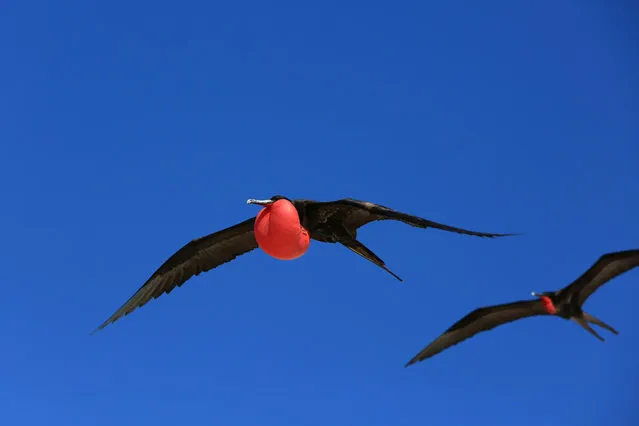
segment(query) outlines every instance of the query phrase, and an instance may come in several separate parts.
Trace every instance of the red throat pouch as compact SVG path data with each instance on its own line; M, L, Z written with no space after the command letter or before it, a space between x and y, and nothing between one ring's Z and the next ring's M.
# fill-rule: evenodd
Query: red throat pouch
M546 311L550 314L556 314L556 309L553 302L552 301L549 296L541 296L540 298L543 306Z
M300 257L307 251L310 244L310 238L308 232L301 226L298 213L293 204L286 200L279 200L262 209L257 215L254 227L254 234L259 247L266 253L271 256L280 260L292 260Z

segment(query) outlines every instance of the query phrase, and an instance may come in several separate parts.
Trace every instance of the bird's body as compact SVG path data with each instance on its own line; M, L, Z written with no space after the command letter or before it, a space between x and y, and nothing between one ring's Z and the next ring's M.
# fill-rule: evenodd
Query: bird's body
M601 341L605 340L588 323L595 324L615 334L619 334L616 330L602 321L583 311L582 307L586 300L601 286L617 276L639 266L639 250L627 250L605 254L598 259L587 271L569 285L557 291L550 291L539 294L533 292L534 299L479 308L471 312L457 322L409 361L406 366L425 360L481 332L490 330L504 324L528 317L544 315L552 315L567 320L573 320Z
M516 234L496 234L476 232L441 224L394 210L374 203L352 199L344 199L326 202L301 199L291 200L285 197L277 195L267 200L248 199L247 203L265 206L255 218L250 218L233 226L189 242L164 262L126 303L99 327L96 331L124 316L162 294L171 292L175 287L180 286L193 276L208 271L260 247L268 254L279 259L293 259L305 254L311 240L327 243L339 243L385 270L401 281L399 277L387 268L384 262L369 249L357 240L357 229L369 223L381 220L398 220L415 227L424 228L432 227L451 232L483 237L502 237Z

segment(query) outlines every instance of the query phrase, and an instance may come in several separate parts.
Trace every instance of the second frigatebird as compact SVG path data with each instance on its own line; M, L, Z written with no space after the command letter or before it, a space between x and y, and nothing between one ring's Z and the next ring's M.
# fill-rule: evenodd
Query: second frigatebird
M300 257L307 251L311 239L328 243L339 243L385 270L401 281L397 275L388 269L382 260L357 239L357 229L373 221L388 220L397 220L418 228L436 228L441 230L482 237L498 237L516 235L475 232L438 223L422 218L397 211L381 205L349 198L325 202L301 199L291 200L279 194L266 200L249 199L246 203L264 206L255 219L251 218L225 229L191 241L165 261L124 305L93 332L101 329L164 293L170 293L175 287L180 286L193 276L213 269L259 247L273 257L283 260L290 260Z
M639 266L639 250L627 250L604 254L585 272L569 285L557 291L548 291L541 293L531 292L535 299L479 308L467 315L456 323L408 362L406 366L425 360L481 332L486 331L507 323L528 317L542 315L554 315L564 319L574 321L600 340L604 340L588 323L594 324L606 329L613 333L618 334L616 330L602 321L583 311L582 306L588 298L600 287L612 279L634 268Z

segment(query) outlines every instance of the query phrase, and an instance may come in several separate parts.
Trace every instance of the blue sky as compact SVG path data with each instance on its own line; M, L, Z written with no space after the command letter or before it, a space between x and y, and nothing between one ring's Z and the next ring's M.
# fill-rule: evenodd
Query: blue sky
M602 344L573 323L551 318L529 319L478 336L407 370L402 365L465 313L476 307L528 298L530 291L554 290L572 281L605 252L639 247L639 143L639 65L635 5L621 3L545 0L534 2L319 2L252 2L111 1L3 2L0 18L0 115L0 167L3 277L0 316L0 421L12 425L118 424L259 426L314 425L625 425L637 420L639 321L632 305L639 296L639 270L618 278L587 302L586 309L621 331ZM354 196L441 222L485 232L524 232L517 238L489 240L389 223L370 224L358 234L406 282L402 283L343 248L314 242L305 256L292 262L277 261L258 251L193 279L91 337L89 333L120 306L167 257L189 240L232 225L258 212L244 201L278 194L323 200Z

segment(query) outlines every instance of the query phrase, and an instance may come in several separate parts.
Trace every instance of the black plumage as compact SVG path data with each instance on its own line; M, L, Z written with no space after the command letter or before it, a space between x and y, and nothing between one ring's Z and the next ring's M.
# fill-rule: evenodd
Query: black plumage
M504 324L528 317L542 315L554 315L543 305L550 304L550 308L555 310L555 315L565 319L573 320L599 339L604 340L588 323L595 324L613 333L618 334L616 330L602 321L583 311L582 306L591 295L605 283L639 265L639 250L626 250L602 255L590 268L574 281L562 289L552 292L532 293L539 298L511 303L478 308L470 313L457 322L409 361L406 366L425 360L471 337L480 332L487 331Z
M267 200L247 200L251 204L266 205L281 199L289 200L295 207L298 213L301 225L309 232L311 239L328 243L339 243L385 270L401 281L397 275L388 269L383 261L369 249L357 240L357 229L371 222L383 220L397 220L419 228L435 228L451 232L482 237L495 237L508 236L517 234L497 234L477 232L438 223L422 218L404 213L373 203L351 199L344 199L326 202L301 199L291 200L280 195L276 195ZM162 264L128 301L100 326L95 331L103 328L164 293L170 293L176 286L180 286L193 276L217 267L259 247L254 236L255 218L251 218L231 227L194 240L185 245Z
M323 242L334 243L339 243L385 270L402 282L402 279L386 267L385 262L357 239L357 229L373 221L393 220L400 221L409 225L423 229L434 228L450 232L474 236L492 238L497 237L512 236L517 234L502 234L478 232L450 226L405 213L374 203L348 198L334 201L324 202L302 199L290 200L295 206L298 212L302 226L308 230L312 239ZM273 196L271 200L283 199L283 196Z

